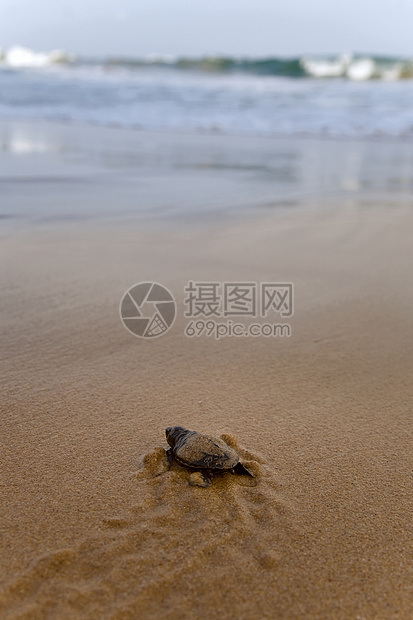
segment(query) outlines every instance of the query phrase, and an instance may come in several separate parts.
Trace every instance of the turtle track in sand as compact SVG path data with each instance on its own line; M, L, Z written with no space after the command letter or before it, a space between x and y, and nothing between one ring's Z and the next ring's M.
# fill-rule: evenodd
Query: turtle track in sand
M139 470L133 474L136 485L136 497L132 498L129 514L113 515L103 520L100 532L76 543L72 547L56 551L38 558L16 579L0 591L0 614L2 618L25 620L41 618L80 619L188 618L217 617L221 618L270 618L278 598L278 588L273 588L288 553L289 541L302 536L291 520L293 510L280 497L275 470L260 457L240 447L232 435L222 435L223 439L238 452L242 461L255 475L254 479L227 473L214 477L212 485L206 489L188 485L188 471L175 464L167 471L165 452L160 445L143 456Z

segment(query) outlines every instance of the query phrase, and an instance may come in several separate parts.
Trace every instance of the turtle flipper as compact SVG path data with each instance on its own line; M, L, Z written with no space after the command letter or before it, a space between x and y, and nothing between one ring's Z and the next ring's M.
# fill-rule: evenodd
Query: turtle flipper
M173 453L171 448L169 448L165 450L165 451L167 462L167 469L169 470L171 467L173 459Z
M236 466L234 467L232 471L235 473L243 475L247 475L251 477L254 477L253 474L244 467L241 462L238 462Z

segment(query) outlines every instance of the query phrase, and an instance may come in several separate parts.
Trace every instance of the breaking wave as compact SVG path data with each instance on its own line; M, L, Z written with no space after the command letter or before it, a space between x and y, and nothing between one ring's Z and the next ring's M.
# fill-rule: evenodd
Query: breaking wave
M333 56L309 56L286 58L277 57L255 58L248 58L225 56L208 56L196 58L163 56L151 54L143 58L110 57L103 59L93 59L81 57L59 50L44 52L34 51L26 47L17 45L5 50L0 49L0 66L15 68L39 68L59 64L99 67L109 69L127 69L131 71L149 67L157 67L170 70L222 74L232 74L236 73L269 76L322 79L342 78L354 81L379 80L394 81L413 78L413 58L404 58L354 54L344 54Z
M145 60L143 64L147 63L172 66L177 69L224 73L231 73L235 72L298 78L346 78L352 80L368 80L372 79L393 80L413 78L413 59L404 59L344 54L336 57L300 57L287 59L272 57L261 59L246 59L226 57L207 57L198 59L180 58L173 61L153 58L149 60ZM110 63L116 63L112 59Z

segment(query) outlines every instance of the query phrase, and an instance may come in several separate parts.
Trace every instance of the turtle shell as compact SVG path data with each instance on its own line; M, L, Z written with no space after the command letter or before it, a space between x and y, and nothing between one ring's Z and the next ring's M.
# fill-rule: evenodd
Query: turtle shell
M232 469L239 463L239 455L223 441L220 439L200 434L194 431L190 431L181 427L169 427L166 433L168 442L172 449L174 457L178 463L187 467L198 469L219 470L224 471Z

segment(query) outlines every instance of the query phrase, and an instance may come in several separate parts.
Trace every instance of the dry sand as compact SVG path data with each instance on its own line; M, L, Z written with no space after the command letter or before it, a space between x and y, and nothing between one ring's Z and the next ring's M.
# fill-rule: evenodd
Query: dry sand
M411 211L400 207L390 210L308 212L206 226L145 227L135 224L78 223L22 231L2 240L0 247L2 310L2 552L1 618L29 619L276 618L409 618L413 617L412 482L412 282ZM117 308L122 295L133 283L149 279L164 283L181 301L186 280L293 281L297 290L292 338L189 339L184 336L183 306L172 330L157 340L143 341L129 334L120 322ZM226 474L216 478L208 489L188 485L188 472L176 466L157 477L166 427L174 424L227 437L254 466L257 476L252 487L248 478Z

